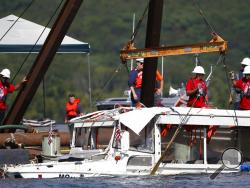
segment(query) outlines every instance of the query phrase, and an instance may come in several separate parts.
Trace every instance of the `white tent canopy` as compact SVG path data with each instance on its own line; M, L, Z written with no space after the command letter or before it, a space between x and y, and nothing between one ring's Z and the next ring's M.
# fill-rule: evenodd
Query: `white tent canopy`
M33 48L32 53L39 53L39 52L47 37L51 29L46 28L42 35L37 43L36 42L43 31L45 27L41 25L35 23L18 17L14 15L10 15L0 19L0 39L8 31L8 33L4 36L2 40L0 40L0 53L29 53L35 43L37 45ZM67 36L65 36L57 53L90 53L90 48L89 44L77 40ZM14 25L9 31L7 30L14 24ZM13 23L18 19L18 20L15 24Z
M43 26L27 20L18 17L14 15L10 15L0 19L0 39L3 38L0 41L0 53L31 53L39 53L51 29L47 28ZM57 51L57 53L80 53L82 54L87 53L89 84L89 88L91 88L91 84L90 77L90 64L89 60L90 46L88 43L85 43L67 36L65 36L61 44L61 45ZM89 94L90 96L90 107L92 106L91 89L90 90ZM39 41L36 40L40 37ZM5 35L6 31L8 33Z

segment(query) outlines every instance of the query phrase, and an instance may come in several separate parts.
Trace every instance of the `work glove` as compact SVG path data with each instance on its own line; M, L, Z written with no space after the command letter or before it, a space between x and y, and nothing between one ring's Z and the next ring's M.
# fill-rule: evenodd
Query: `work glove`
M205 92L204 92L203 88L199 88L198 91L198 95L201 96L205 96Z
M233 102L233 98L232 94L230 94L228 102L230 106Z
M198 95L199 96L205 96L205 92L204 89L203 89L201 84L198 85L198 91L197 89Z
M229 73L229 77L231 80L235 80L236 79L236 75L235 75L234 71L230 71Z

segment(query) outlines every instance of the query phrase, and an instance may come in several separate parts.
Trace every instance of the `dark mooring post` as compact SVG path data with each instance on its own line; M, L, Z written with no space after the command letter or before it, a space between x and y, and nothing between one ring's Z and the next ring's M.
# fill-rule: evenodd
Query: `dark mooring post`
M147 27L146 40L145 47L148 48L155 47L159 47L162 17L163 5L163 0L150 0L149 5L148 16ZM157 66L158 58L146 58L144 61L143 75L142 86L141 102L148 107L150 107L154 106L154 97L155 81Z
M80 7L82 0L67 0L64 5L59 15L48 36L41 50L36 59L34 64L29 72L27 76L28 81L25 86L25 87L20 90L11 108L4 121L4 124L19 124L22 119L25 112L42 80L49 66L52 61L54 56L69 28L76 14Z

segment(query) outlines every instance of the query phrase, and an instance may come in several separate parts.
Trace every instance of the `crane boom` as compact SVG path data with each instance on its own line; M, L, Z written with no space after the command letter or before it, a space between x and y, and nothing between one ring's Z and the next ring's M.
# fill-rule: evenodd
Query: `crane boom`
M23 117L23 116L38 88L40 83L44 76L56 53L56 52L60 45L70 26L73 21L75 16L81 5L82 0L69 0L65 1L64 5L61 10L56 21L51 30L43 46L27 76L27 82L25 86L20 90L5 119L4 120L4 124L19 124Z
M132 46L134 45L130 43L124 48L120 51L120 57L123 63L124 62L129 59L144 58L158 57L165 56L177 55L194 54L204 53L217 52L224 52L228 49L228 45L227 41L223 40L219 35L215 34L213 34L213 38L212 40L208 42L192 44L188 45L169 46L163 47L158 47L150 48L138 49Z

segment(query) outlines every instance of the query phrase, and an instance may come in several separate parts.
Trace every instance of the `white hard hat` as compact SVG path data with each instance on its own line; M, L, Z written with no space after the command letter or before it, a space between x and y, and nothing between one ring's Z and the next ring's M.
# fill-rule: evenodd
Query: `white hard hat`
M250 66L249 65L245 67L243 73L244 74L250 74Z
M249 66L250 64L250 58L246 57L241 61L242 66L243 65Z
M204 68L201 66L196 66L192 72L192 73L199 74L205 74Z
M9 78L10 78L10 70L8 69L3 69L0 74L1 75L4 77Z
M142 58L138 58L137 57L136 62L144 63L144 59Z

